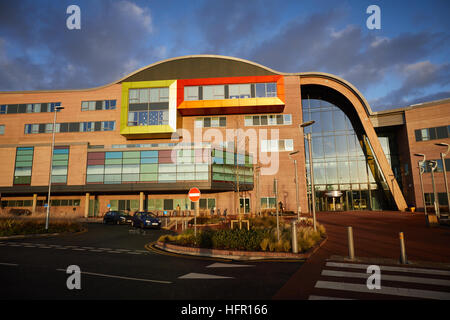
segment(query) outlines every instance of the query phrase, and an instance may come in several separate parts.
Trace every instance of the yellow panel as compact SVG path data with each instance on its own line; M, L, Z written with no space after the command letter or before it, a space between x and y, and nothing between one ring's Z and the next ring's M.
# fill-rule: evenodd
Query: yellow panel
M188 101L184 101L179 105L178 109L203 108L231 107L246 106L261 106L282 105L286 104L283 101L276 97L270 97L266 98L257 98L235 99L209 100Z
M142 88L147 88L168 87L177 81L175 80L159 80L155 81L149 81L127 82L122 82L122 94L121 115L120 130L120 134L125 135L141 134L164 133L168 133L175 132L175 129L168 125L152 126L128 126L128 105L129 89Z

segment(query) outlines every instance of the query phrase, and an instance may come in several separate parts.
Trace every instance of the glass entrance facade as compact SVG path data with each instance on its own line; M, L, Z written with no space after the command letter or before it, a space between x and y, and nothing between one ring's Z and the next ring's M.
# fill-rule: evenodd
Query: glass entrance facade
M316 194L316 210L323 211L356 210L383 210L383 196L367 162L367 157L363 151L364 145L353 128L350 121L344 112L338 107L326 101L318 99L302 99L303 122L314 120L314 124L305 128L305 134L311 133L312 143L312 152L315 188ZM305 139L306 161L307 172L309 178L308 144ZM331 196L330 191L341 191L340 196ZM389 162L390 150L384 150ZM384 149L389 147L389 143L382 143ZM310 199L310 187L309 192Z

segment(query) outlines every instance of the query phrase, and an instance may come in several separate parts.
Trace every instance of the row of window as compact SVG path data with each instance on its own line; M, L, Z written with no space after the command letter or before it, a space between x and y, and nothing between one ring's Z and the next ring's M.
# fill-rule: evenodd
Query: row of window
M60 107L62 103L58 102L53 102L49 103L45 103L23 104L18 104L0 105L0 114L8 114L29 113L53 112L54 112L55 108L56 107Z
M116 100L97 100L95 101L82 101L81 106L81 111L85 111L104 110L112 110L116 109Z
M274 81L269 83L236 84L222 85L189 86L185 86L184 91L184 100L192 101L199 100L218 100L225 99L248 98L277 97L277 85Z
M293 139L284 139L280 140L261 140L261 145L260 143L261 151L262 152L274 152L289 151L293 151Z
M426 163L428 165L423 165L424 171L426 173L430 173L431 171L431 167L430 163L431 161L435 161L437 162L437 166L435 172L443 172L443 164L442 159L437 159L435 160L427 160ZM450 159L445 159L445 163L446 171L449 172L450 172Z
M55 128L55 133L74 132L83 132L106 131L111 131L115 130L115 121L97 121L95 122L76 122L56 123ZM53 123L48 123L44 124L25 124L25 134L48 133L52 133Z
M33 200L5 200L1 201L1 206L4 207L32 207ZM49 202L51 202L51 206L80 206L80 199L53 199ZM39 206L44 206L46 202L45 200L37 200L36 204L39 208Z
M450 125L446 126L444 126L429 128L427 128L415 130L415 137L417 142L421 141L425 141L438 139L442 139L450 137Z
M292 123L292 118L291 114L277 114L275 115L263 115L245 116L244 125L247 126L262 126L283 125L291 125Z
M162 87L160 88L147 88L129 89L129 105L134 104L148 103L169 102L169 87Z
M148 211L156 211L173 210L177 210L178 206L182 210L194 210L195 203L190 201L189 199L148 199L146 206ZM139 200L110 200L111 210L122 210L135 211L139 210ZM210 209L216 207L216 200L213 198L203 198L199 200L199 205L200 209Z
M197 128L222 127L226 127L227 124L226 117L203 117L201 118L196 118L194 121L194 127Z
M433 206L434 204L434 193L425 193L425 202L426 206ZM448 205L448 200L447 195L444 191L443 193L438 193L438 201L440 205Z
M160 125L167 125L169 122L169 113L168 108L161 110L142 111L134 112L129 112L128 117L128 126L137 126Z

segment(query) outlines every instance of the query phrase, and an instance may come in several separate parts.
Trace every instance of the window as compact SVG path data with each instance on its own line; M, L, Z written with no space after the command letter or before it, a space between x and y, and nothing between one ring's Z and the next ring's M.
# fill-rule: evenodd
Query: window
M194 124L196 128L200 128L219 127L226 127L226 117L204 117L202 118L197 118L194 120Z
M255 97L276 97L277 95L277 90L276 83L256 83L255 86Z
M0 135L3 135L5 131L5 125L0 125Z
M437 139L444 139L450 137L450 126L441 126L439 127L427 128L415 130L415 138L417 142L421 141L425 141Z
M261 209L265 209L276 208L276 198L274 197L261 197L260 201L261 205Z
M251 85L249 84L232 84L234 85L229 85L229 97L230 99L243 98L251 98Z
M82 101L81 106L81 111L85 111L104 110L111 110L115 109L116 105L116 100L99 100L95 101Z
M261 148L261 152L270 152L289 151L293 151L293 140L291 139L285 139L283 140L261 140L261 145L260 143Z
M191 101L200 100L199 93L199 87L197 86L186 86L184 89L184 99L188 101Z
M167 125L169 122L169 107L168 103L169 95L169 87L164 87L162 88L154 88L130 89L129 102L128 126L137 126L160 125Z
M254 126L277 125L291 125L292 123L292 115L290 114L278 114L274 115L259 115L245 116L244 121L244 125L247 126Z
M101 131L113 131L115 126L115 122L113 121L104 121L103 123L102 121L102 126Z
M53 152L52 171L52 175L51 179L52 183L58 183L63 184L67 183L68 162L69 160L69 147L55 146Z
M7 105L0 105L0 114L6 114L7 112Z
M223 85L212 85L210 86L203 86L203 100L212 100L225 99L225 86Z
M34 147L18 147L16 150L16 158L15 165L14 180L14 184L19 185L27 185L31 184L32 167L33 163L33 159Z

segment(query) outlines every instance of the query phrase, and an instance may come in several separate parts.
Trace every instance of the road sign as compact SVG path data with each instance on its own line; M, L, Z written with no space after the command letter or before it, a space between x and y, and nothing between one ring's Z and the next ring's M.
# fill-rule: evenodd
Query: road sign
M189 199L193 202L198 202L200 198L200 190L198 188L194 187L190 189L188 195Z

